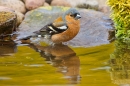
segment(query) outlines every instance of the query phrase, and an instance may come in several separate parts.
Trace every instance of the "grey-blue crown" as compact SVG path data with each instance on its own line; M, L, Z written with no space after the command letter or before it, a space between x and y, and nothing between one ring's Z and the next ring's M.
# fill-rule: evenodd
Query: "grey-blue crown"
M63 20L65 20L65 16L69 14L71 15L76 14L80 14L75 8L71 8L65 12L63 16Z

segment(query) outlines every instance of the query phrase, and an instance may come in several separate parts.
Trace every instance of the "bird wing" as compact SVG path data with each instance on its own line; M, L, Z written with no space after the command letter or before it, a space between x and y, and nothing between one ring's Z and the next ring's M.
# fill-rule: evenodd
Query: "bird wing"
M64 30L66 30L68 27L66 23L67 22L62 22L64 21L60 22L54 22L53 25L59 29Z
M53 23L51 23L46 25L38 31L37 31L33 33L39 34L43 34L41 35L46 34L47 34L51 35L61 33L67 30L68 28L67 23L62 20L62 17L57 18Z
M61 18L63 17L61 17L57 18L54 22L53 25L59 29L66 30L68 28L67 23Z

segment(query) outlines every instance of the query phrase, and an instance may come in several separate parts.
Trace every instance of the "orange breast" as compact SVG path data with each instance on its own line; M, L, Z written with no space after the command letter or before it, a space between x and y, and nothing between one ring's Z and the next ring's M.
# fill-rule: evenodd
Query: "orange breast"
M69 16L66 16L67 26L68 24L68 29L65 31L61 33L53 35L51 39L54 43L59 43L68 41L72 39L78 34L80 27L80 21L78 20L76 20Z

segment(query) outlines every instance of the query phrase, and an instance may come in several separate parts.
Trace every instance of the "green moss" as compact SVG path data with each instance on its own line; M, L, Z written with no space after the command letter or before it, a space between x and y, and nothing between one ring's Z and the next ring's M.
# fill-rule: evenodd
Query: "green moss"
M122 41L126 40L130 40L130 30L129 32L130 28L130 0L108 0L108 4L111 8L112 12L111 14L111 18L113 19L116 30L116 38L119 39L124 40Z
M111 65L111 73L113 81L116 84L121 84L119 85L129 83L130 77L129 78L130 72L129 73L130 69L130 65L129 67L130 63L130 53L129 55L130 51L130 0L108 0L108 3L111 8L112 12L111 17L113 19L116 31L116 34L115 35L117 39L115 42L115 49L113 53L113 54L110 55L111 59L110 61Z

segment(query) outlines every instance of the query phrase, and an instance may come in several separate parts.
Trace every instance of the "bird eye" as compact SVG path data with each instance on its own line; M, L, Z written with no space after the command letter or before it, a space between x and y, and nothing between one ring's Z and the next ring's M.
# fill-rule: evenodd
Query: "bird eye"
M73 15L69 15L72 17L73 17Z

